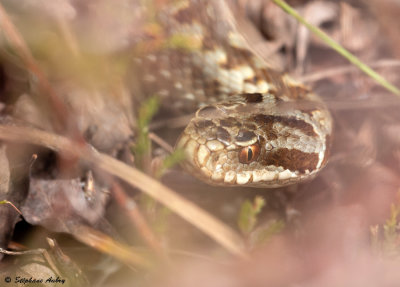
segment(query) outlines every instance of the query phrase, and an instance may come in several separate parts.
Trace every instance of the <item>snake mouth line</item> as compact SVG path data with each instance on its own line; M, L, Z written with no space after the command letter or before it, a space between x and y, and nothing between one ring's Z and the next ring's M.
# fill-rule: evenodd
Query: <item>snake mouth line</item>
M306 178L312 178L315 172L306 171L304 174L286 169L281 166L270 165L266 166L261 169L251 170L241 170L226 168L222 160L227 157L223 149L214 145L210 146L217 150L211 150L209 145L200 143L184 132L177 142L176 147L184 150L186 158L186 162L181 165L194 176L212 185L236 186L271 187L279 187L301 181Z

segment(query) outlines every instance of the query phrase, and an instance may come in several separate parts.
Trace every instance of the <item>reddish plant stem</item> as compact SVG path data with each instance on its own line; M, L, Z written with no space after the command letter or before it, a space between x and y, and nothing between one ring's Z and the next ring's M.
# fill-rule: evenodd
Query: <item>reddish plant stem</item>
M165 256L161 246L151 229L148 225L144 217L141 213L136 203L133 199L129 197L118 183L114 182L112 189L113 195L117 202L123 209L128 216L130 220L136 227L139 232L140 236L143 238L147 245L157 252L160 255Z

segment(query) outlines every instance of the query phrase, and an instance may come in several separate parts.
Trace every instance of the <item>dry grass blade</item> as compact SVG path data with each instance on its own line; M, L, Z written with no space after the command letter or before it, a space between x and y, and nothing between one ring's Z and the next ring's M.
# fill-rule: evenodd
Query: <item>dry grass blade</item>
M308 74L298 78L301 82L313 82L326 78L353 72L358 70L357 68L351 65L347 65L345 66L341 66L316 72L317 73ZM393 68L400 67L400 61L395 59L388 59L386 60L382 60L369 64L372 68Z
M133 251L127 246L117 242L108 236L100 232L89 227L81 226L74 232L74 236L80 241L102 252L109 254L114 257L120 260L133 268L135 266L139 266L147 268L151 267L151 262L146 259L142 256Z
M233 230L191 202L185 199L149 176L130 166L107 155L100 153L88 146L79 145L64 137L39 130L31 128L14 126L0 125L0 138L4 140L24 142L45 146L56 151L64 152L81 158L92 164L94 167L98 167L140 189L204 232L231 252L243 258L247 257L243 247L244 245L240 236Z

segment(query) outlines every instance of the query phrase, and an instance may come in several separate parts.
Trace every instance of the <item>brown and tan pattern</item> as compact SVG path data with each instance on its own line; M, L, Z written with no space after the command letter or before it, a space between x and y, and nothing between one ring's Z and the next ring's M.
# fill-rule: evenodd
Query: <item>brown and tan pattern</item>
M259 187L276 187L298 182L313 177L327 162L329 139L332 128L331 116L320 99L307 88L292 79L273 70L252 52L245 40L237 31L227 5L223 1L201 0L162 1L151 15L153 20L162 28L158 48L135 59L140 76L141 92L148 95L157 94L168 108L192 111L199 109L178 140L177 147L185 150L187 161L184 165L193 175L211 184L226 185L249 185Z

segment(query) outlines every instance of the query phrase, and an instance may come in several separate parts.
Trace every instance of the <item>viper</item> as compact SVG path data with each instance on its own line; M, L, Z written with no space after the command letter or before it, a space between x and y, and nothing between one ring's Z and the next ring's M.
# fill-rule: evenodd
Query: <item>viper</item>
M228 186L278 187L296 183L312 178L327 164L332 130L332 120L329 111L319 96L312 92L309 88L272 68L251 49L250 45L238 31L237 24L228 6L224 1L200 0L155 1L145 5L146 22L149 32L138 45L140 52L134 58L139 93L146 95L157 95L168 109L196 112L177 141L176 148L183 149L186 157L184 168L196 177L210 184Z

